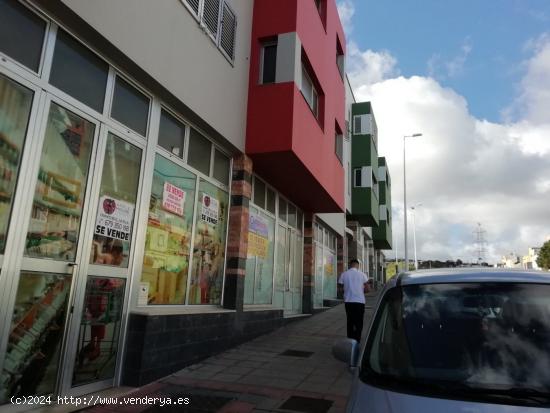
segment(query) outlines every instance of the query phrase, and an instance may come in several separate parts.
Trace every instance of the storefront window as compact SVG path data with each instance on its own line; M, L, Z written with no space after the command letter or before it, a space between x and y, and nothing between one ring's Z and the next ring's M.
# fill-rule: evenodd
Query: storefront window
M190 134L189 147L188 151L187 162L192 167L206 175L210 174L211 149L212 145L211 142L194 129L191 127Z
M89 277L87 281L83 315L81 321L73 381L73 385L80 385L101 380L109 379L114 377L124 299L125 280L116 278Z
M140 305L155 304L184 304L186 295L193 217L196 182L196 175L192 173L159 155L156 156L148 219L146 241L140 287L147 297L147 302L139 302Z
M148 123L148 118L150 99L139 91L129 83L124 80L119 76L117 76L115 86L111 111L112 118L122 123L143 136L146 136Z
M3 370L0 374L2 381L0 385L0 404L5 403L12 396L42 395L52 393L55 388L67 306L72 277L65 275L23 272L20 277L19 285L17 291L7 350L4 362Z
M229 183L230 159L217 149L216 148L214 156L214 160L213 177L223 184L228 185Z
M274 258L275 228L275 219L263 213L259 213L255 209L251 209L249 220L248 247L248 252L246 266L245 291L245 304L272 304L273 282Z
M42 51L46 22L15 0L0 1L0 16L2 16L0 27L0 50L17 61L28 67L38 73Z
M7 232L19 168L22 149L27 129L33 96L33 92L0 75L0 254L4 252Z
M323 299L336 299L337 282L336 271L336 256L334 252L330 250L325 249L323 261L324 267L323 290Z
M127 268L128 264L131 239L131 231L134 217L140 173L141 149L110 133L108 137L101 181L100 195L94 230L93 245L90 260L90 264L99 264Z
M227 192L206 181L201 178L199 190L199 199L194 240L193 265L189 299L189 304L221 304L224 269L228 205L229 197Z
M52 102L50 109L40 164L40 168L36 185L31 218L26 243L26 256L68 261L75 260L81 216L94 133L95 125Z
M175 155L183 159L186 126L162 108L161 113L159 131L158 144L174 155Z

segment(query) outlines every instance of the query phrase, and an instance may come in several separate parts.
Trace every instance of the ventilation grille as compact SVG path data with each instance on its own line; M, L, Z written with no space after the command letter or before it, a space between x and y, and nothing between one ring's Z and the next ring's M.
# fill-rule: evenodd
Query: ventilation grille
M226 53L228 57L232 60L234 59L235 46L236 24L236 19L235 15L225 2L223 6L222 23L220 39L220 46L222 50Z
M194 12L197 16L199 12L199 6L200 0L185 0L185 1Z
M204 0L204 3L202 16L202 20L205 25L207 29L214 38L217 38L217 35L219 22L220 4L221 0Z

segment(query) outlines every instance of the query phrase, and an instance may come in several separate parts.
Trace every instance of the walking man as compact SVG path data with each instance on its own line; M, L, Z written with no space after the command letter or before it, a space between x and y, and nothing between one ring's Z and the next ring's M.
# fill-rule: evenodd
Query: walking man
M367 288L368 276L359 270L359 262L356 258L350 261L350 269L342 273L338 281L339 286L343 286L345 307L347 319L347 337L353 339L360 343L362 331L365 307L365 292Z

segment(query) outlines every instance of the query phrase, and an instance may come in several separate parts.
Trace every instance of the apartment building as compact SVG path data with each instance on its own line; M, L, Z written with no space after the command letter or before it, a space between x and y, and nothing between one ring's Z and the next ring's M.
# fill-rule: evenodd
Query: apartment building
M212 354L283 325L287 316L310 313L336 297L336 275L347 260L345 219L321 218L320 213L345 215L346 207L350 140L346 137L350 115L346 110L345 39L334 0L257 0L179 0L167 1L130 0L0 0L0 405L14 395L83 394L121 384L142 385Z

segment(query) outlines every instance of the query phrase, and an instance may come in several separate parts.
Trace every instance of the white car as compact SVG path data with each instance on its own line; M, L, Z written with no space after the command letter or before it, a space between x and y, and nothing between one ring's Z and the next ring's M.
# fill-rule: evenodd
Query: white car
M541 272L500 270L471 268L413 272L402 274L388 282L380 296L365 343L361 348L355 340L345 339L335 344L333 351L336 358L350 363L355 376L347 407L347 413L478 413L521 413L550 411L550 274Z

